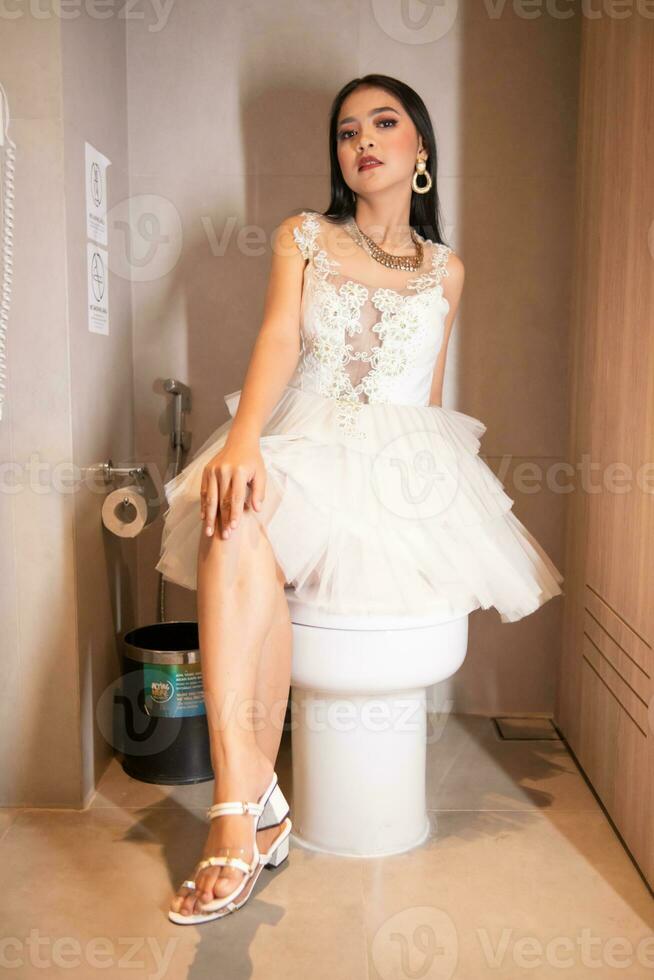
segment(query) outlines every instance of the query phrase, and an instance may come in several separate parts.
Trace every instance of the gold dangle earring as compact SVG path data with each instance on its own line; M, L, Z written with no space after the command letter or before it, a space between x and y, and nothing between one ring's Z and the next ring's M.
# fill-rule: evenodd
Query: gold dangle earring
M427 170L427 162L419 158L417 158L416 166L412 180L412 187L415 192L421 194L427 193L430 189L432 185L432 181L431 176ZM425 176L427 183L420 188L417 183L417 177L422 174Z

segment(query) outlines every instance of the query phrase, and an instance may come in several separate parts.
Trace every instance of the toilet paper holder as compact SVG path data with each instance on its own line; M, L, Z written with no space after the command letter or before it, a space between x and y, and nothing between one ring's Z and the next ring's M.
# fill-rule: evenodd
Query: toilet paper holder
M105 484L112 484L116 478L135 478L140 480L144 480L152 476L146 464L122 467L114 467L111 458L108 461L102 463L98 468L102 475L102 478Z
M105 496L101 512L102 524L113 534L122 538L132 538L141 533L154 522L159 514L161 503L158 489L147 464L136 464L124 466L114 466L110 459L95 467L105 484L113 487Z
M158 506L166 499L162 481L156 467L152 468L147 463L122 466L115 466L110 458L90 468L95 472L98 485L116 489L120 489L134 482L140 486L150 504Z
M165 499L165 494L163 483L156 467L150 467L147 463L122 466L114 466L111 458L91 468L98 474L98 479L106 486L111 486L115 489L119 489L133 482L141 486L150 504L160 505Z

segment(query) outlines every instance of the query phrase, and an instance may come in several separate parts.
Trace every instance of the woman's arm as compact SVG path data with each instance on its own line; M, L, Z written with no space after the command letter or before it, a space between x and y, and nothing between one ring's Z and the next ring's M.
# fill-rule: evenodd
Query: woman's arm
M273 256L265 300L263 321L252 352L242 388L238 406L227 440L233 442L241 438L258 441L263 427L296 366L300 351L300 315L303 274L305 261L293 239L293 230L301 220L293 214L283 220L274 231L272 240Z
M448 345L459 304L463 288L465 273L464 265L460 258L452 251L448 259L447 267L448 275L443 278L443 291L450 307L445 323L443 341L434 368L429 405L442 406L443 385Z
M305 261L291 234L299 219L294 216L288 216L273 232L273 257L265 301L263 321L252 352L236 412L223 447L204 467L201 484L201 516L207 535L213 536L217 519L221 536L226 539L237 526L247 501L248 486L251 490L251 502L255 510L260 510L265 496L266 472L259 444L262 429L296 366L300 350L300 319L303 273Z

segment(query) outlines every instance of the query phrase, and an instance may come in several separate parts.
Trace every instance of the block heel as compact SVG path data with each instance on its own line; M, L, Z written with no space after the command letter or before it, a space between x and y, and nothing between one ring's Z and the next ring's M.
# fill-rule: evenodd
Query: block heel
M285 837L279 845L275 849L269 861L264 866L271 869L278 867L289 855L289 838Z
M266 802L257 827L258 830L263 830L281 823L290 811L288 803L278 783L268 798Z

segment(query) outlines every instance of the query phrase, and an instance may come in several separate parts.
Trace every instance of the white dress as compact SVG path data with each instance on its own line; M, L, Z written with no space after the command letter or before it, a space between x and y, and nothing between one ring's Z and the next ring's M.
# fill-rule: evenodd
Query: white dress
M441 287L451 249L423 238L423 271L416 275L377 264L352 238L352 248L330 252L325 235L329 221L317 212L305 211L297 219L293 239L306 260L300 317L301 351L296 368L263 429L259 446L267 471L266 494L261 511L251 511L262 524L285 576L301 602L339 614L464 614L475 609L496 607L503 622L519 620L561 592L562 574L512 511L513 501L478 453L486 424L462 412L429 404L434 366L442 343L449 305ZM201 534L200 491L202 469L225 443L240 396L240 389L224 396L231 418L213 431L179 475L165 484L167 502L158 568L164 578L192 590L197 588L196 565ZM354 236L351 218L344 229Z

